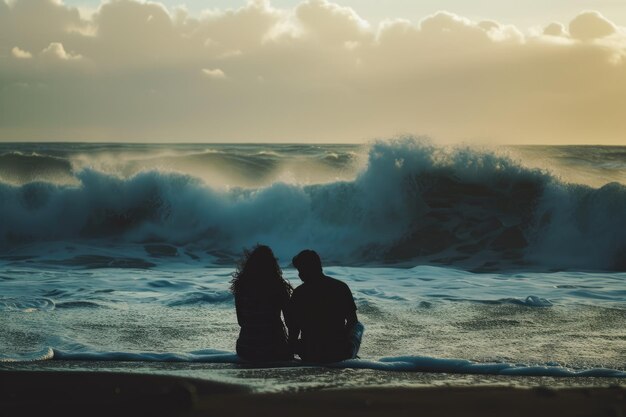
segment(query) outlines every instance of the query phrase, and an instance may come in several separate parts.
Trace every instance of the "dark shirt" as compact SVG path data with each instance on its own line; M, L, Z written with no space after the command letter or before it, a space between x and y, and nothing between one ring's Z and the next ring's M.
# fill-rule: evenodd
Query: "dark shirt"
M309 280L295 289L290 300L286 316L292 344L298 344L295 349L304 361L329 362L342 360L351 357L348 336L348 328L356 323L356 307L350 289L345 283L324 275L319 278ZM296 342L298 335L301 331L301 342Z
M244 359L251 361L262 361L285 360L292 358L288 345L285 327L281 318L281 311L285 312L289 299L288 292L271 292L263 291L257 288L240 289L235 297L236 310L238 323L241 327L236 346L237 354Z

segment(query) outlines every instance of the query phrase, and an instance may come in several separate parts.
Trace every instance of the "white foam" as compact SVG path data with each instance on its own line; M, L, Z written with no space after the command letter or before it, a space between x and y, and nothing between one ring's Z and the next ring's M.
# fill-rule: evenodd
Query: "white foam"
M0 363L5 362L5 363L16 362L29 362L50 360L54 358L54 352L52 348L47 347L39 351L21 354L8 354L0 353Z
M568 377L599 377L626 378L626 371L606 368L576 369L552 365L531 365L504 363L483 363L462 359L437 358L420 356L400 356L396 357L386 357L375 360L354 359L323 365L307 363L299 361L278 362L262 365L276 367L325 366L334 368L355 369L367 369L398 372L417 372L465 374ZM246 363L248 368L251 364L241 360L234 352L207 349L186 353L120 352L69 352L58 350L51 351L28 358L27 361L42 360L91 361L124 361L147 362L179 362L237 364Z

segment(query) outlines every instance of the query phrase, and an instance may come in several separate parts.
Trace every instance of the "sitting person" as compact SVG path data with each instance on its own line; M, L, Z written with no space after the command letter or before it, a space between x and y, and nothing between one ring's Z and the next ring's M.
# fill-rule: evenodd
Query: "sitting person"
M361 341L364 326L357 320L356 307L350 289L346 284L323 273L320 256L314 251L305 249L293 258L292 263L297 270L303 283L294 290L287 311L286 320L289 331L289 342L293 352L297 353L305 362L333 362L356 357Z
M236 344L236 351L239 356L246 361L259 362L291 360L293 356L289 347L285 327L281 318L281 310L284 316L292 291L292 287L282 276L282 271L271 249L267 246L258 245L250 251L245 250L243 258L233 276L231 283L231 290L234 295L238 323L241 328Z

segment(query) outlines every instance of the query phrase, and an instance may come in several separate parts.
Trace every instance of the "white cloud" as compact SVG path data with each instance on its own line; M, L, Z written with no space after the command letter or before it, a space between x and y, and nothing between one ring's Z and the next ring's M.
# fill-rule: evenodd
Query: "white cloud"
M307 0L299 5L295 10L295 14L299 23L301 24L306 34L313 37L333 42L339 42L356 41L370 35L370 26L368 22L363 19L352 9L347 7L343 7L325 0Z
M215 69L202 69L203 74L208 77L214 79L221 79L226 78L225 74L221 69L217 68Z
M57 42L51 42L48 47L47 47L41 52L41 56L54 58L62 60L75 60L83 58L81 55L66 52L64 47L61 43Z
M582 40L591 40L606 37L616 33L616 26L598 12L594 11L585 11L571 21L569 27L569 31L572 37Z
M474 29L477 25L467 18L445 11L441 11L424 19L420 23L420 29L426 33L448 33L470 31Z
M23 50L16 46L12 48L11 53L13 57L20 59L28 59L32 58L32 54L30 52L26 51Z

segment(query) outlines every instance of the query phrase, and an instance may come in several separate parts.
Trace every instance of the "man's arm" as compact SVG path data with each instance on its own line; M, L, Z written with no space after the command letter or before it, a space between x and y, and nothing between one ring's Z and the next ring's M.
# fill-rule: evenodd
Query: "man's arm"
M300 322L297 311L297 307L294 301L293 295L292 297L283 313L288 330L288 341L292 351L296 353L296 347L298 343L298 339L301 331Z
M346 286L346 329L351 329L358 321L356 310L356 305L351 291L347 285Z
M300 329L296 327L289 327L288 332L288 342L290 349L293 353L299 353L299 349L298 348Z
M284 312L283 312L288 330L289 345L295 346L299 337L300 333L300 326L297 319L294 316L294 312L291 306L290 308L287 309L286 316Z
M356 310L352 310L352 311L348 313L346 320L346 328L349 329L353 327L358 321Z

